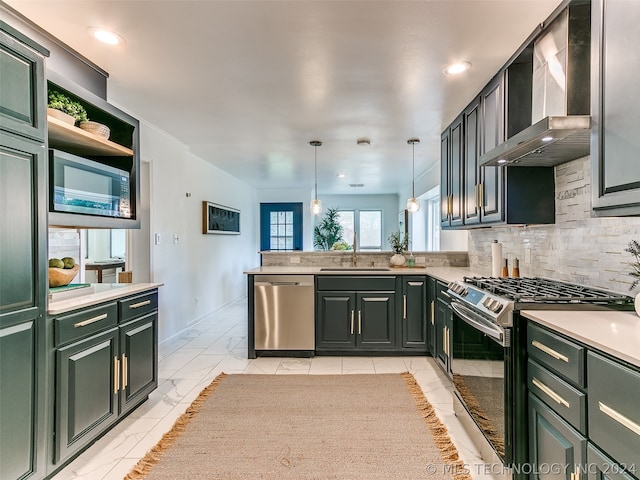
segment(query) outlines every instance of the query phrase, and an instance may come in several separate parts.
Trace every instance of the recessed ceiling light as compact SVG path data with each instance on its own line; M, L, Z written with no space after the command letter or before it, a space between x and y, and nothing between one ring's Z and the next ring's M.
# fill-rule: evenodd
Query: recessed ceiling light
M110 45L117 45L125 43L124 38L116 33L102 28L90 27L89 29L94 38L95 38L101 42Z
M554 139L553 138L552 136L546 136L541 139L544 142L548 142Z
M446 66L442 72L446 75L456 75L465 72L471 68L471 62L456 62Z
M369 138L364 137L362 138L357 139L357 145L370 145L371 142Z
M507 163L507 160L505 159L501 159L497 160L498 165L499 164L502 164Z
M342 173L337 174L337 177L340 178L345 178L346 176L346 174Z

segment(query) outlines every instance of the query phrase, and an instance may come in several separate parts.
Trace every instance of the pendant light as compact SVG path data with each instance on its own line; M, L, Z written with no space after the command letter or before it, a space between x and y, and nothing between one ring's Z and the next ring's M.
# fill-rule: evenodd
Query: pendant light
M415 144L421 141L417 138L412 138L408 140L407 139L407 143L412 145L413 152L412 167L412 197L408 199L407 204L407 210L413 213L419 211L420 205L418 201L415 197Z
M315 187L315 191L314 200L312 200L310 206L310 210L313 215L319 215L322 211L322 203L317 197L317 147L322 145L322 142L318 140L314 140L309 142L314 148L314 169Z

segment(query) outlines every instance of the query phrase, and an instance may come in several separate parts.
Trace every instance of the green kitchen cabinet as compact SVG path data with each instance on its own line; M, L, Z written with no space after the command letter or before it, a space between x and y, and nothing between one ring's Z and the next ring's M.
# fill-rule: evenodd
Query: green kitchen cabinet
M583 471L585 466L587 439L575 430L550 408L534 395L529 394L529 448L531 475L531 480L573 480L575 474Z
M634 477L625 471L625 469L607 456L597 448L593 444L589 443L587 449L587 480L634 480ZM640 465L632 464L627 467L631 473L637 476L640 472Z
M121 352L120 356L122 375L122 390L119 407L120 414L124 414L136 406L147 397L157 387L157 344L157 311L134 320L120 326L120 344Z
M636 93L640 65L636 53L640 37L637 22L640 15L640 3L632 1L593 0L591 7L592 22L591 39L593 50L591 70L592 74L591 105L592 116L591 141L591 177L592 207L594 216L623 216L640 214L640 163L637 159L640 152L640 138L636 132L640 120L640 101Z
M463 225L463 199L464 157L464 116L460 115L443 133L441 137L441 182L440 186L441 194L441 228L459 227Z
M372 292L325 291L318 293L317 297L318 309L318 319L316 335L316 347L317 351L330 350L378 350L395 349L395 292Z
M435 337L436 333L435 320L436 313L435 312L437 279L431 277L427 277L427 300L428 316L427 327L428 333L427 337L428 347L428 351L435 357Z
M44 77L44 56L48 55L48 51L30 40L0 21L0 130L26 137L41 142L45 141L46 133L46 126L45 111L46 107Z
M429 310L427 302L427 284L426 277L416 276L402 276L402 316L401 320L402 342L402 348L427 352L428 350L428 324L427 317Z
M447 375L451 375L451 362L450 358L451 346L451 335L453 324L453 312L450 305L450 298L446 292L447 287L444 283L438 282L436 288L435 319L435 327L434 358Z
M47 423L45 376L46 360L43 352L46 342L44 323L47 288L46 251L46 178L44 138L44 57L48 52L0 21L0 478L14 479L43 478L46 465L46 431L44 427Z
M56 366L55 463L63 461L91 442L96 436L116 421L118 415L119 363L118 328L113 328L103 333L59 349L56 353Z

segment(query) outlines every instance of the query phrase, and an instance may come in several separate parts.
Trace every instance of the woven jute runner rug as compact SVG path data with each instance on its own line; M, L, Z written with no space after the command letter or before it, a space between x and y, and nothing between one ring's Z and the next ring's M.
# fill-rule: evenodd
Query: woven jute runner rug
M146 479L150 480L203 479L343 480L438 479L471 480L445 430L411 374L315 375L229 375L222 373L204 390L174 426L124 479L129 480Z

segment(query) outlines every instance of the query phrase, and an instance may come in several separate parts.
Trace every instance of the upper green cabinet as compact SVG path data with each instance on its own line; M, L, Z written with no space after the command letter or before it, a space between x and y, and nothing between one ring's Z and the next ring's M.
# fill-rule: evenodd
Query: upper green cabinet
M441 224L443 228L463 226L463 190L464 168L464 118L461 114L442 135L441 140Z
M46 50L30 42L27 45L3 29L10 29L0 21L0 86L0 130L22 135L37 141L44 141L46 133L45 108L46 104L43 99L45 89L44 82L44 68L43 55L49 54Z
M640 30L636 27L640 16L640 2L629 1L592 0L592 130L591 157L592 179L592 205L594 216L613 216L640 215L640 163L637 158L640 153L640 137L637 132L640 121L640 101L636 93L638 75L640 71L640 59L637 54L637 46L640 42Z

